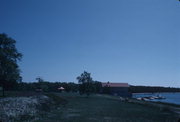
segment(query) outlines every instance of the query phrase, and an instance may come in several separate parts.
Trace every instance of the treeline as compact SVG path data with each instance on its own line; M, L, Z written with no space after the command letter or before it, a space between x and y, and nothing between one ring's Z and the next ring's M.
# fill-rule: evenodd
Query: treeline
M129 90L131 91L129 92L136 93L148 93L163 92L180 92L180 88L165 87L158 87L144 86L130 86Z
M11 90L28 91L35 91L39 89L42 89L42 91L49 92L56 92L61 91L57 88L63 87L65 92L80 92L78 91L82 89L85 87L81 88L80 86L81 85L73 82L55 82L41 81L39 82L33 82L29 83L25 82L18 83L16 86L16 89L8 89ZM180 92L180 88L165 87L161 87L143 86L130 86L129 88L129 92L134 93L147 93L164 92ZM91 86L91 91L95 93L103 93L107 94L109 90L109 89L105 87L103 89L101 82L97 81L94 81L92 87Z
M63 87L64 89L64 91L69 92L77 92L78 90L78 85L72 82L53 82L45 81L41 81L39 82L30 82L32 83L23 82L19 83L17 88L19 89L17 90L24 91L36 91L41 90L45 92L56 92L61 90L58 90L58 88Z
M63 91L68 92L79 92L79 89L80 85L76 83L70 82L53 82L45 81L41 81L39 82L33 82L29 83L25 82L18 83L18 85L16 85L16 86L16 90L20 91L37 91L41 90L45 92L58 92L62 90L57 89L59 88L62 87L65 89ZM92 87L92 92L96 93L100 93L100 91L102 87L101 83L97 81L94 81ZM15 89L8 89L11 90L15 90Z

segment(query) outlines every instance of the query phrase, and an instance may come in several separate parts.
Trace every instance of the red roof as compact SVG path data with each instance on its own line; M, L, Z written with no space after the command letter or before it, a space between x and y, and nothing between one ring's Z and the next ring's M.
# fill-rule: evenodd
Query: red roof
M102 87L108 86L111 87L129 87L129 84L127 83L102 83Z

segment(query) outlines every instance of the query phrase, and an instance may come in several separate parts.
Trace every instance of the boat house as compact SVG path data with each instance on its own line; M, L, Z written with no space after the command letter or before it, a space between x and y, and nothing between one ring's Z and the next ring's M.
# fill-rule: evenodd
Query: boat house
M107 93L113 95L124 97L131 97L132 95L129 91L129 84L127 83L112 83L108 82L106 83L102 83L102 91L103 93Z

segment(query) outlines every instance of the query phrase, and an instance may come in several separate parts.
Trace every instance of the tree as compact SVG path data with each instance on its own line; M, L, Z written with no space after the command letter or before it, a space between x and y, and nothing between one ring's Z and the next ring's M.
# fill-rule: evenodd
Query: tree
M44 81L44 79L40 77L37 77L36 80L38 81L37 84L36 90L38 90L47 91L45 92L49 91L49 82L48 81Z
M44 81L43 78L42 78L39 76L35 79L39 82L43 82Z
M103 93L106 94L110 94L111 93L111 89L109 85L107 85L103 87ZM106 83L109 84L109 81Z
M102 83L98 81L94 81L93 85L94 83L95 93L100 93L102 89Z
M15 85L16 83L21 81L22 79L22 77L20 75L20 71L19 67L17 63L17 61L20 61L22 57L22 54L17 51L16 46L15 47L16 42L15 40L9 37L5 34L0 34L0 85L3 86L3 97L4 95L4 89L9 89Z
M91 77L91 74L85 71L81 74L81 75L77 77L77 78L79 85L79 91L81 95L84 94L86 94L88 96L92 93L94 92L93 83L93 81Z

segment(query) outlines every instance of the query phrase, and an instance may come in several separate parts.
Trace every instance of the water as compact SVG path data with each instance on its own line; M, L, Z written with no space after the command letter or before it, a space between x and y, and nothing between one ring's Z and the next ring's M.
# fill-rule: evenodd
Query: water
M143 97L154 96L158 96L158 95L167 98L165 99L159 99L149 100L152 101L158 101L163 102L176 104L180 105L180 93L178 92L179 93L175 92L177 93L133 93L133 98Z

